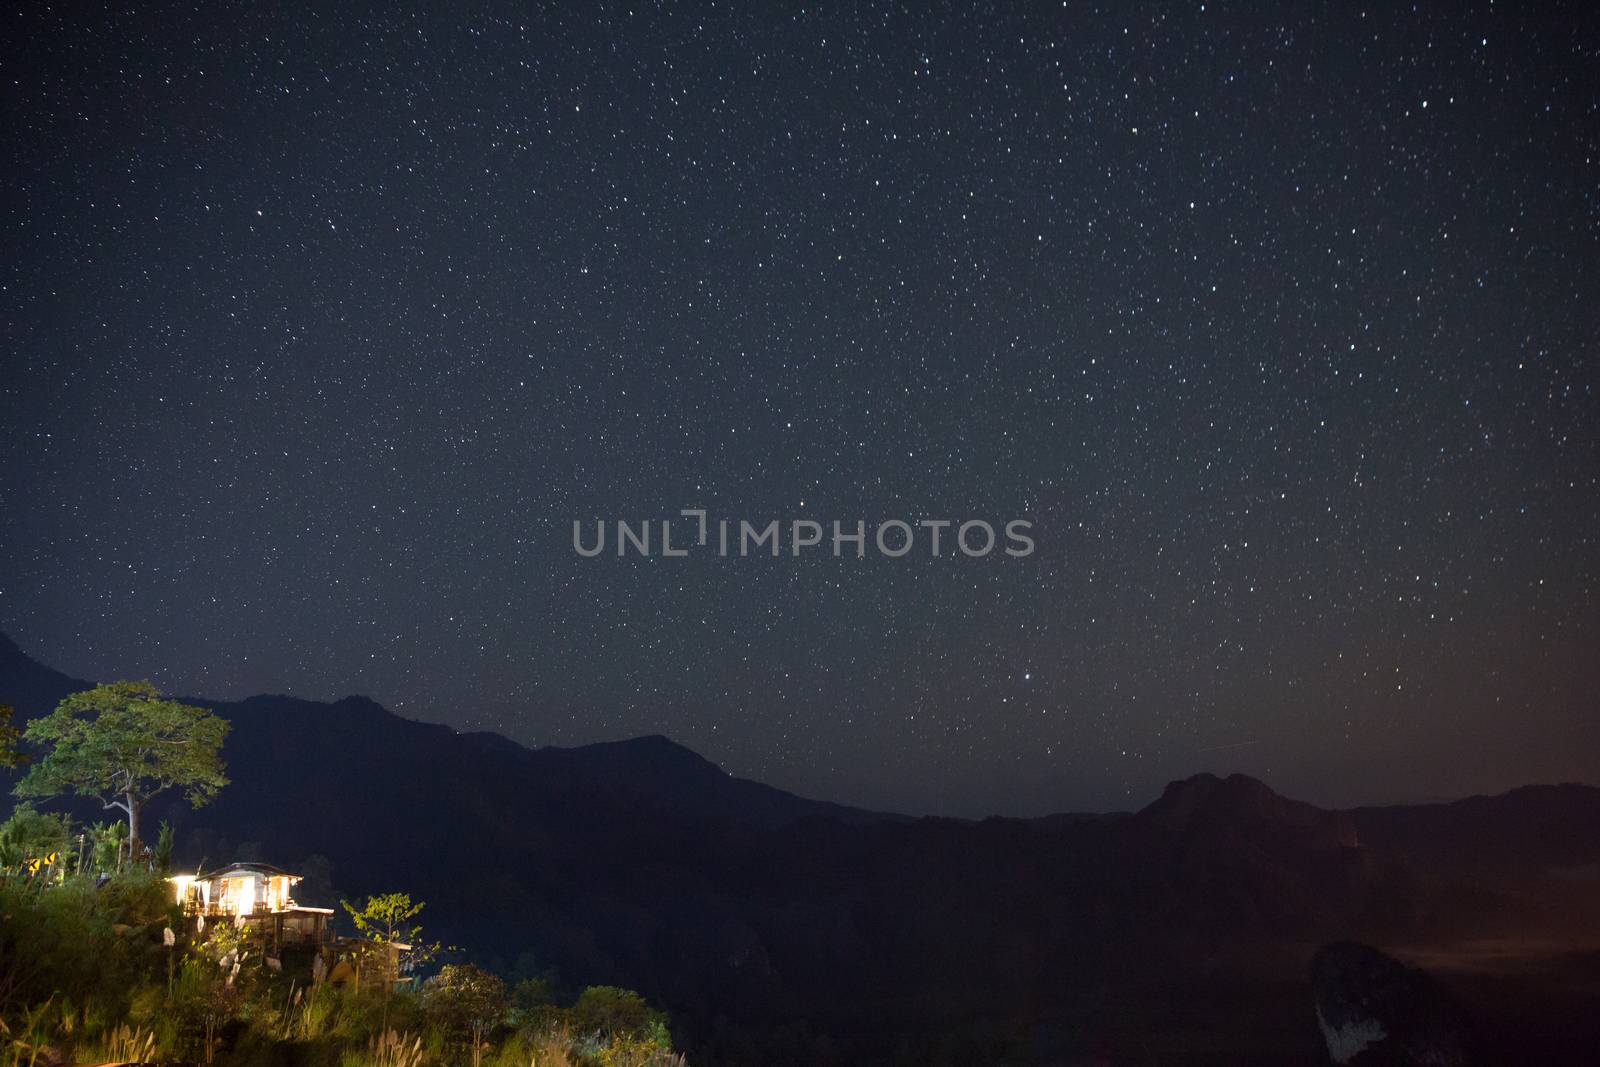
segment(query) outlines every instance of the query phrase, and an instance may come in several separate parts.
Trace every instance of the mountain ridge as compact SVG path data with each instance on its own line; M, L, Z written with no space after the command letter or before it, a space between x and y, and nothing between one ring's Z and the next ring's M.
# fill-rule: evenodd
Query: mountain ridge
M1111 994L1144 1004L1153 981L1214 984L1217 961L1245 955L1252 962L1232 978L1244 1003L1285 996L1316 943L1341 939L1432 942L1493 932L1527 938L1600 931L1594 898L1580 872L1600 863L1600 790L1586 785L1538 787L1444 804L1327 810L1284 797L1251 776L1200 774L1176 781L1138 812L972 820L897 816L808 799L734 776L663 734L581 746L528 748L498 734L409 720L360 695L328 703L263 694L233 702L198 700L234 723L225 751L232 783L198 811L170 797L153 803L147 818L173 822L183 865L256 858L308 874L302 902L334 906L339 897L402 890L427 903L432 932L511 976L553 968L568 983L628 985L671 1009L697 1062L830 1063L825 1046L872 1063L892 1059L899 1043L950 1027L1047 1026L1051 1034L1092 1033L1108 1024L1091 1007ZM0 699L36 716L82 683L37 664L8 641L0 644ZM1294 1004L1281 1002L1271 1023L1284 1047L1300 1047ZM776 1033L807 1050L785 1059L768 1044ZM76 806L82 817L103 820L97 805Z
M1121 811L1052 811L1026 817L993 813L972 817L928 814L916 815L854 806L812 798L734 775L690 747L661 732L580 744L529 746L494 730L463 730L441 723L406 717L367 694L353 693L329 700L265 691L231 700L189 695L172 698L213 709L265 707L278 711L289 705L305 709L350 708L379 713L393 721L438 729L456 737L492 737L530 753L672 752L687 762L697 762L727 778L756 784L804 800L870 816L897 819L941 818L961 822L979 822L992 819L1029 820L1079 819L1126 813ZM1284 803L1323 812L1352 814L1433 808L1569 788L1600 790L1600 785L1575 781L1523 784L1495 793L1476 793L1454 798L1411 802L1373 802L1340 807L1323 807L1289 797L1259 778L1239 772L1202 771L1168 782L1160 795L1136 811L1140 814L1167 814L1174 792L1226 790L1237 798L1241 790L1264 791ZM21 699L0 694L0 702L16 705L18 724L48 712L63 695L96 685L48 667L25 651L8 633L0 630L0 678L25 695ZM35 694L59 694L42 701Z

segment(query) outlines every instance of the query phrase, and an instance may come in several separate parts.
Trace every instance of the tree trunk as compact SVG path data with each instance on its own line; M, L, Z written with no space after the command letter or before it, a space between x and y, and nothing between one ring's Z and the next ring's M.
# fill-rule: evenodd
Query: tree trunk
M126 795L126 807L128 814L129 840L128 845L129 868L133 867L133 861L138 854L139 842L139 831L138 824L143 801L137 799L131 792Z

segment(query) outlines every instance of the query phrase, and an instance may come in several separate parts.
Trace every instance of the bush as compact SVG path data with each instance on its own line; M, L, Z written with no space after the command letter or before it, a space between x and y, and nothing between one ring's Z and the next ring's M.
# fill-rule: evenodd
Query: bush
M149 913L163 910L150 899L145 886L123 887L114 882L101 891L86 877L71 877L62 885L45 886L33 880L0 880L0 1019L16 1019L22 1010L44 1003L60 991L106 1018L118 1019L125 1015L133 989L165 973L159 926L152 928Z
M489 1036L503 1023L509 1003L503 981L475 966L451 964L444 967L439 974L427 982L422 992L425 1014L441 1028L469 1046L474 1067L480 1067L482 1054Z
M613 986L592 986L585 989L572 1008L572 1024L579 1032L628 1037L641 1035L665 1021L637 992Z
M20 870L26 861L45 857L53 853L57 856L56 866L65 868L70 834L70 821L67 815L37 812L30 804L17 805L9 817L0 826L0 868L8 870Z

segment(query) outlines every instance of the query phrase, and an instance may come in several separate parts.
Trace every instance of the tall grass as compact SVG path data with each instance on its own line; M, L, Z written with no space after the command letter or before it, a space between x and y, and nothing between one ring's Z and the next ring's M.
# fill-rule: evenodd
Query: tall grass
M531 1057L531 1067L576 1067L576 1046L569 1027L562 1025L544 1031L534 1037L527 1047ZM496 1067L514 1067L510 1064L496 1064Z
M421 1037L391 1029L381 1034L375 1035L368 1041L366 1049L362 1052L346 1053L341 1060L341 1067L421 1067L426 1057Z
M123 1023L109 1030L95 1046L78 1050L77 1057L80 1061L99 1063L150 1063L156 1059L157 1042L155 1033L151 1030Z

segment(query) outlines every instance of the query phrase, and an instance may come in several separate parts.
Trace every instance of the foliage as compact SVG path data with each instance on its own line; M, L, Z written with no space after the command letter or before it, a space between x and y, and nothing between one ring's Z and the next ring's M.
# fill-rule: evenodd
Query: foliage
M159 938L161 927L179 921L179 914L166 880L154 872L137 870L125 872L111 880L98 890L100 902L119 916L122 924Z
M251 1025L249 1038L258 1044L284 1042L348 1045L347 1055L359 1058L366 1055L366 1041L373 1035L387 1032L380 1019L381 1006L373 992L325 982L303 984L306 976L263 981L259 965L252 971L256 980L244 983ZM389 1014L397 1020L394 1028L402 1033L416 1022L418 1014L407 995L398 994L392 998ZM242 980L251 977L252 969L248 961L241 970Z
M12 1067L34 1067L45 1050L50 1035L48 1021L54 997L27 1011L15 1029L0 1019L0 1036L6 1037L12 1056Z
M520 979L510 992L510 1012L513 1019L518 1024L536 1018L546 1009L554 1005L556 1000L553 984L549 978L541 976Z
M489 1036L504 1020L509 1003L504 981L471 964L450 964L424 985L423 1004L428 1016L448 1032L466 1039L471 1052L474 1067L479 1067L484 1046Z
M196 957L205 959L223 969L231 969L241 965L249 953L245 930L240 923L232 921L214 921L207 925L203 935L192 947L191 951Z
M597 1067L684 1067L683 1057L673 1054L669 1046L650 1036L613 1037L597 1051L594 1057Z
M128 828L126 822L109 822L89 827L87 832L91 845L91 862L94 870L105 873L111 873L121 869L128 838Z
M168 821L163 820L160 824L157 842L153 855L153 868L163 876L170 872L174 843L174 829Z
M341 904L351 917L358 932L369 939L386 943L405 942L421 928L411 921L425 908L424 902L413 902L408 894L396 892L368 897L360 908L343 899Z
M575 1067L578 1056L569 1026L553 1026L540 1032L534 1037L530 1050L530 1067Z
M156 1041L154 1031L122 1023L110 1030L99 1045L94 1047L94 1054L89 1058L96 1062L111 1063L149 1063L155 1059Z
M447 965L418 992L377 982L362 986L313 980L308 958L293 975L288 952L281 959L281 970L267 966L259 944L237 923L210 921L202 932L178 914L168 882L153 871L134 868L100 880L80 872L56 884L37 879L0 879L0 1049L11 1048L12 1067L26 1067L31 1057L67 1055L74 1062L177 1062L245 1067L458 1067L685 1067L671 1052L664 1017L627 989L592 987L572 1007L555 1004L547 979L519 984L520 1031L506 1026L512 1002L503 979L471 965ZM368 937L395 939L414 929L420 906L402 894L390 894L359 909ZM175 944L165 945L163 931L176 930Z
M661 1033L626 1036L575 1035L568 1020L529 1035L520 1042L507 1042L493 1067L501 1067L508 1050L525 1051L526 1059L520 1063L504 1062L504 1067L601 1067L687 1067L686 1059L673 1052Z
M198 1052L206 1064L211 1064L221 1044L220 1033L244 1003L244 992L237 981L240 965L236 956L230 955L219 961L198 957L185 960L174 983L166 1011L168 1018L179 1026L187 1051Z
M652 1031L662 1019L637 992L613 986L590 986L582 992L572 1010L572 1024L581 1032L593 1032L608 1036L636 1036Z
M23 804L17 806L7 820L0 824L0 870L17 870L30 860L46 859L52 854L56 855L55 866L64 867L68 855L71 831L69 818L62 814L37 812L31 805Z
M365 1058L354 1063L349 1062L356 1057L347 1057L344 1067L421 1067L425 1058L422 1037L390 1029L372 1037L369 1041Z
M160 926L153 921L162 915L162 905L147 882L98 890L90 879L76 875L60 885L46 886L31 880L0 881L0 999L0 1019L16 1019L22 1010L43 1003L53 995L68 992L77 1002L93 1002L114 1018L127 1011L130 989L144 978L161 972Z
M0 767L17 767L24 763L26 758L19 748L18 743L22 735L20 729L13 725L14 709L10 704L0 704Z
M118 681L67 696L51 713L28 724L24 737L48 749L14 788L18 796L39 797L75 794L97 798L105 808L120 808L127 814L130 843L138 848L140 811L150 798L168 789L178 789L196 806L209 802L226 783L220 749L231 725L208 710L162 699L158 690L148 682Z
M345 899L340 904L350 916L359 934L375 944L395 947L402 974L426 965L444 948L440 943L427 941L422 926L414 921L426 905L422 902L413 902L408 894L400 892L368 896L360 908Z

